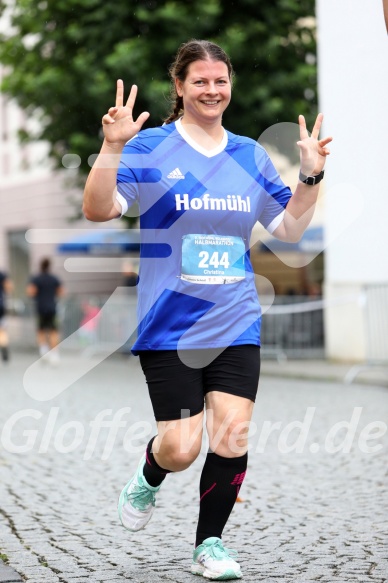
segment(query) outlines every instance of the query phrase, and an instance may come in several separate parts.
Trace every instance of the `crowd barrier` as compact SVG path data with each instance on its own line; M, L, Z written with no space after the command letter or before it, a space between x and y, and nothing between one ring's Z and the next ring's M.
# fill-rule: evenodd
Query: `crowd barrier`
M106 350L110 353L116 351L129 354L136 335L136 296L126 292L125 288L120 288L110 297L93 297L89 298L71 297L60 301L58 313L59 328L64 342L63 349L87 353ZM262 343L262 354L267 358L275 358L280 362L287 359L319 359L325 357L324 342L324 312L327 302L320 297L314 298L303 296L277 296L273 298L261 297L263 308L261 339ZM363 363L351 367L345 378L345 382L351 383L362 370L377 366L388 367L388 284L370 284L364 286L361 293L357 298L363 310L365 335L366 357ZM35 318L31 302L18 301L16 307L7 318L11 348L36 349L35 330ZM334 303L345 303L356 298L338 298Z
M102 297L81 298L73 297L59 301L58 321L62 339L67 339L62 348L90 353L106 349L110 350L116 346L118 351L129 353L136 336L136 296L126 293L125 288L119 288L110 298ZM282 360L289 358L324 358L323 303L320 298L311 302L310 298L295 296L277 296L274 303L268 311L265 306L262 321L262 351L267 357ZM35 337L35 320L32 303L27 302L20 314L7 317L12 345L22 348L32 348L36 346ZM264 306L267 299L262 297Z
M324 302L321 297L313 298L305 296L276 296L271 306L266 306L265 298L261 298L264 307L262 319L261 339L263 356L276 358L280 362L289 358L294 359L302 358L311 359L324 358Z

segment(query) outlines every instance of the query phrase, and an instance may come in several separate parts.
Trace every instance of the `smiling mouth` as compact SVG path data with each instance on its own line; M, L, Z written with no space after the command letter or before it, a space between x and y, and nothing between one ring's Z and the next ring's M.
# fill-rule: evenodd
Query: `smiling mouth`
M214 100L202 100L201 102L206 105L219 105L217 104L221 102L220 101Z

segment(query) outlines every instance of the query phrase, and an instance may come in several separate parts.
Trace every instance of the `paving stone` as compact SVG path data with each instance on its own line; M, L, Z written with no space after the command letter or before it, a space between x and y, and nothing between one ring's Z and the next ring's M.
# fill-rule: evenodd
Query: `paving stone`
M17 583L22 582L22 579L20 575L11 567L6 565L0 561L0 583Z

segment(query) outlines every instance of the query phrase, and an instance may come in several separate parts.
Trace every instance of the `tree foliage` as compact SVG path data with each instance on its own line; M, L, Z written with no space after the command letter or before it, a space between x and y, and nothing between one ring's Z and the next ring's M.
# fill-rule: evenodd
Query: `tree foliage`
M116 78L123 78L127 90L133 82L140 86L135 115L147 109L152 114L146 126L159 125L170 109L168 69L180 43L192 38L205 38L219 43L230 55L236 72L233 100L225 115L225 126L232 131L257 139L264 129L277 122L296 122L298 113L303 113L310 124L316 113L316 83L314 11L314 0L117 0L110 2L103 0L0 0L0 15L12 3L10 28L1 36L0 61L6 66L1 90L11 96L30 114L39 115L41 131L36 138L47 140L51 146L51 154L60 167L64 153L76 153L81 159L80 173L89 172L88 156L99 150L101 142L101 117L114 102Z

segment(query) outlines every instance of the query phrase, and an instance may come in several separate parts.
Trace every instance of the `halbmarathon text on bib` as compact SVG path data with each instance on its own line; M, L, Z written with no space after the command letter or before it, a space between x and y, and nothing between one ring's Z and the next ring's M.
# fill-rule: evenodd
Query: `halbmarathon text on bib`
M245 246L242 238L233 236L191 234L183 236L182 241L182 268L181 279L194 283L203 284L224 284L237 282L245 278Z

